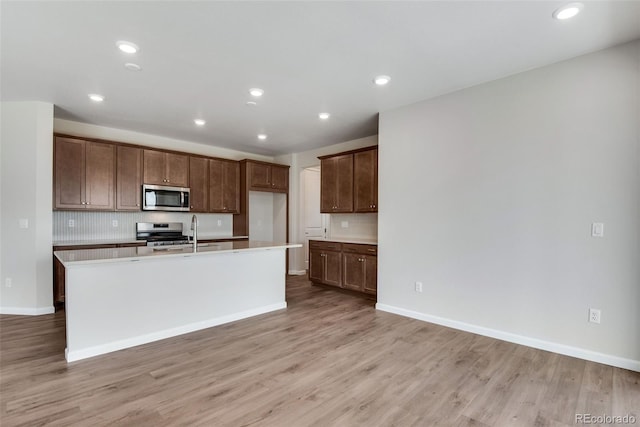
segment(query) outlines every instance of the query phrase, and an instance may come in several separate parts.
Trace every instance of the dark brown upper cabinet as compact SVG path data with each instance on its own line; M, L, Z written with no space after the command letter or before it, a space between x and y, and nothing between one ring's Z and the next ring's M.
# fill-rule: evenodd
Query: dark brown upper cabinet
M209 204L209 162L208 158L190 156L189 161L189 171L190 193L190 211L195 212L208 212Z
M54 144L54 183L55 187L54 202L54 209L68 209L115 210L115 189L116 147L112 144L95 142L72 138L56 137Z
M329 213L377 212L378 208L377 196L378 178L377 146L320 157L321 162L321 213Z
M142 173L142 150L139 148L118 145L117 148L117 165L116 180L117 184L116 191L116 210L123 211L137 211L141 210L141 195Z
M378 148L354 153L354 212L377 212L378 180Z
M182 187L189 187L188 175L189 169L189 156L185 155L153 150L145 149L143 154L144 164L144 184L151 184Z
M253 161L247 161L248 178L249 186L249 190L256 191L280 192L284 193L288 191L289 172L289 167L287 166L266 163Z
M224 213L232 213L236 214L240 212L240 166L238 162L219 159L209 159L209 212Z
M327 157L321 159L321 213L346 213L353 212L353 154L346 154L342 155Z

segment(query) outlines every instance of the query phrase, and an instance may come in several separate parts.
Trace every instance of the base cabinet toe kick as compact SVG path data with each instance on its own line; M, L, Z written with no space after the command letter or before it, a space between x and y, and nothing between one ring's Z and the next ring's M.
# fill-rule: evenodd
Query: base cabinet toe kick
M298 244L268 244L253 242L229 242L225 250L216 250L192 252L185 250L179 253L150 253L148 248L130 248L131 257L119 250L119 259L102 258L98 250L56 252L65 268L66 289L65 302L66 330L66 360L71 362L187 333L285 308L286 248L302 247ZM135 252L140 252L141 256L134 256ZM70 252L76 252L75 256L70 256Z

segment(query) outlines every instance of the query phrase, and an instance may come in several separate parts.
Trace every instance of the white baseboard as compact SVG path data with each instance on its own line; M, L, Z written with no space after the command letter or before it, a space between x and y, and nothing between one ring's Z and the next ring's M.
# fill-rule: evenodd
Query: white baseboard
M65 348L65 355L67 362L72 362L103 354L128 348L196 331L262 314L286 308L288 303L282 302L245 311L189 324L148 334L142 335L87 348L70 352Z
M51 314L55 312L55 308L52 306L47 307L38 307L34 308L20 307L0 307L0 314L15 315L33 315L31 316L40 315Z
M307 271L305 270L289 270L288 273L288 275L306 275L307 273Z
M634 360L597 352L590 350L557 343L538 339L484 327L426 314L389 305L377 303L376 309L387 312L456 329L531 347L608 365L635 371L640 373L640 360Z

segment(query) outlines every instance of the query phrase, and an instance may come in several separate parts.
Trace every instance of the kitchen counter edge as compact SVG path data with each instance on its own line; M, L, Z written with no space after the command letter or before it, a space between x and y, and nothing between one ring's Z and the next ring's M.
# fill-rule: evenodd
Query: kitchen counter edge
M135 247L73 250L55 251L54 254L65 267L81 265L140 261L162 258L169 258L201 256L225 253L256 251L261 251L302 247L302 244L255 241L240 241L238 242L222 242L215 246L209 246L199 247L195 253L190 246L185 245L178 250L165 250L148 247Z

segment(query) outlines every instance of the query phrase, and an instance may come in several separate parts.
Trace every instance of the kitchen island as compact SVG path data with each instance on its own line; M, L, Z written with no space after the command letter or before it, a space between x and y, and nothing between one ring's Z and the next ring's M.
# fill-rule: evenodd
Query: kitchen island
M190 244L167 248L135 247L62 251L54 253L65 267L66 281L66 360L70 362L178 335L285 308L285 260L287 248L302 247L298 244L249 241L239 241L201 245L195 252Z

